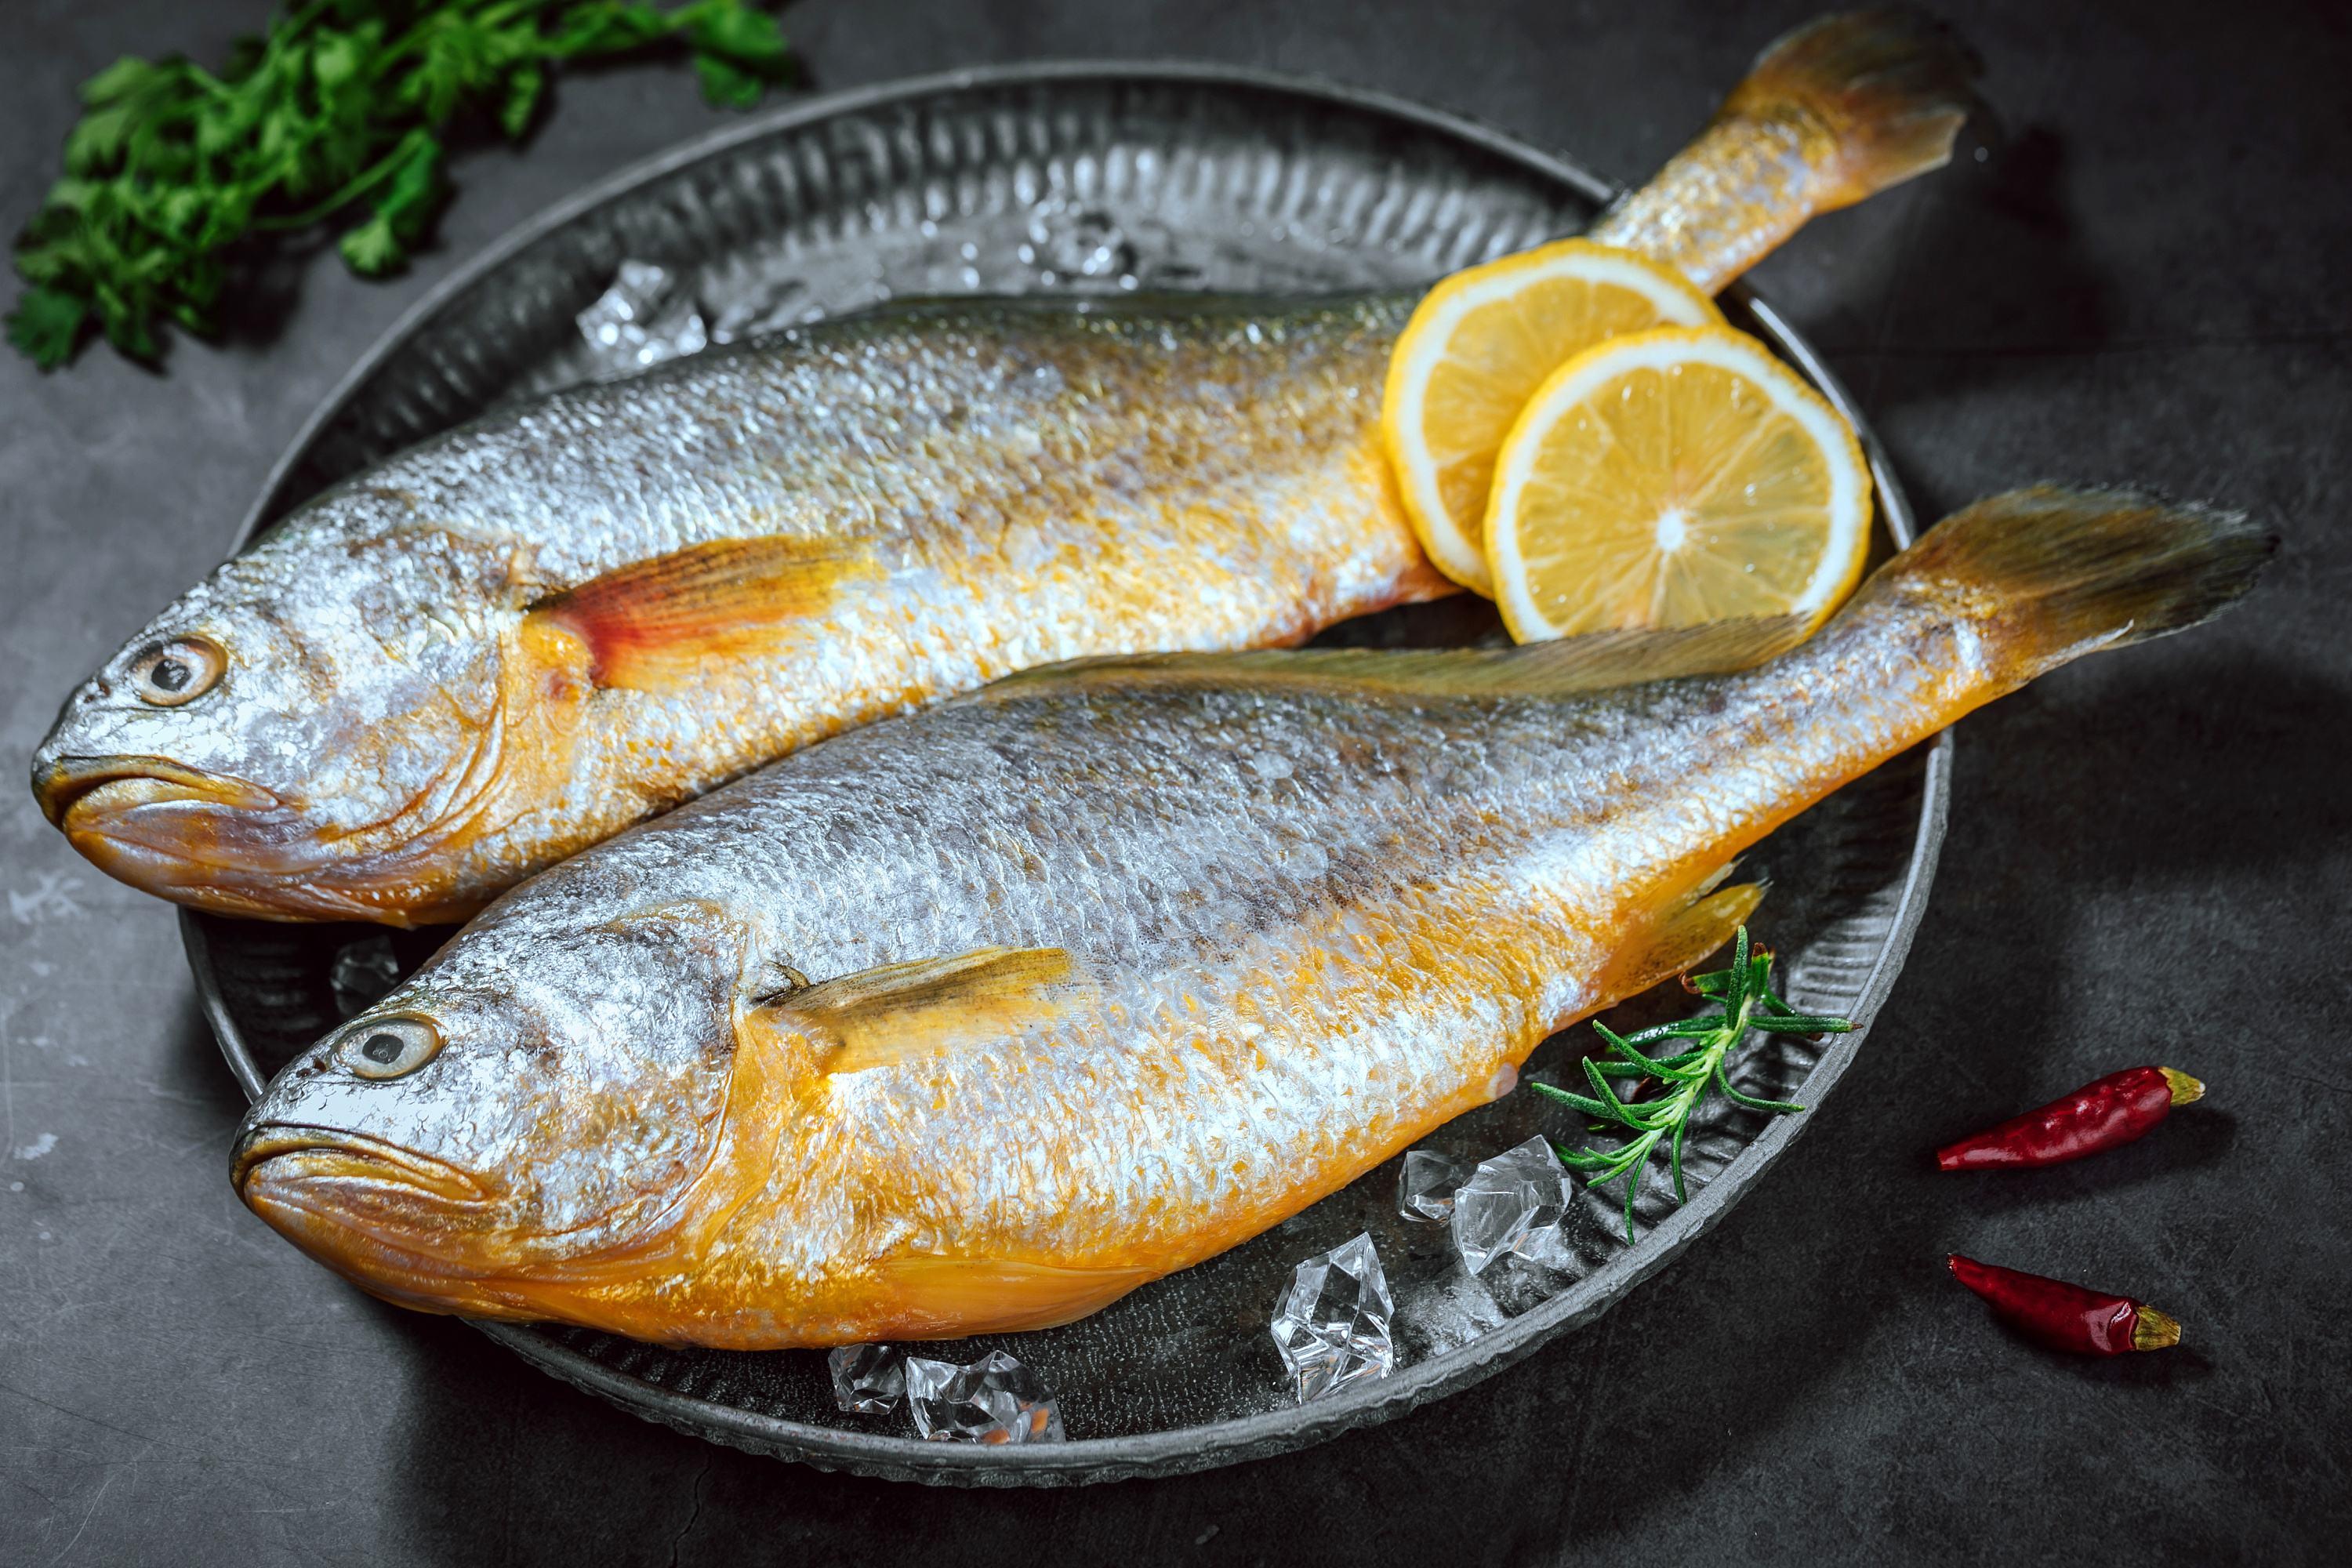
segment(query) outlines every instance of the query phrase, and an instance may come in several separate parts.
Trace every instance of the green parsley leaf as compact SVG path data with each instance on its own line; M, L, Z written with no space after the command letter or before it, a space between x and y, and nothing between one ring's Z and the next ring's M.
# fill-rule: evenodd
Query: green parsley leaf
M134 359L153 360L163 323L209 333L217 303L286 237L335 223L345 264L369 278L397 271L425 239L449 196L445 166L452 150L496 135L521 139L544 107L551 75L568 62L662 51L688 57L710 101L746 108L789 75L789 51L773 18L749 0L691 0L667 6L639 0L324 0L282 12L264 36L239 37L215 73L177 58L120 59L82 84L83 115L65 143L66 174L15 242L16 267L26 286L6 319L9 341L45 369L67 363L95 332Z
M707 101L718 107L745 110L757 104L765 86L761 78L724 58L709 55L697 55L693 62Z
M79 346L89 310L84 300L69 293L42 285L25 289L5 320L8 341L45 370L58 367L69 360Z
M542 68L534 63L527 63L517 68L507 79L504 100L499 107L499 121L501 128L509 138L520 140L528 131L543 95L547 77Z
M364 277L383 277L401 269L407 258L407 248L394 234L390 218L379 211L367 223L344 232L338 243L338 249L352 270Z

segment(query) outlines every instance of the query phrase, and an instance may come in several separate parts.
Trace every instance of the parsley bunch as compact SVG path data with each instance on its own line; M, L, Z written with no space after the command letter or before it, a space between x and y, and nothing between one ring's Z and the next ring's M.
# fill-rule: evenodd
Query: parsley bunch
M552 67L663 48L688 51L707 98L719 105L747 108L790 70L785 44L772 17L741 0L691 0L667 9L637 0L310 0L275 19L265 37L242 38L218 74L180 58L120 60L83 85L84 115L66 142L66 172L16 243L16 266L27 285L5 321L10 342L47 370L68 362L94 331L133 359L153 361L165 321L201 335L213 332L225 287L278 237L343 222L338 247L349 268L366 277L395 272L425 237L449 195L443 170L452 141L467 133L523 137L539 111Z

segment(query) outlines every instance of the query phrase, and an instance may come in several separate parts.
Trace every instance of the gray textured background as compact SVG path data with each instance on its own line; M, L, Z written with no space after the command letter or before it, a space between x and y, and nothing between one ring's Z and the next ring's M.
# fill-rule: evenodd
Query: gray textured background
M1304 1454L1191 1479L1055 1494L955 1495L843 1479L708 1447L605 1409L530 1372L461 1327L376 1306L303 1261L234 1203L223 1163L239 1101L196 1013L170 913L73 858L15 784L0 805L0 1562L1323 1562L2343 1560L2352 1371L2341 1327L2347 1248L2346 990L2352 656L2342 631L2352 310L2331 264L2352 253L2352 27L2342 6L2038 4L1950 5L1991 63L1986 155L1810 231L1757 275L1869 407L1926 515L2033 476L2130 479L2252 508L2287 536L2286 554L2250 609L2211 631L2068 670L1962 727L1950 842L1912 963L1858 1067L1791 1155L1719 1231L1597 1326L1436 1408ZM179 350L161 379L96 353L58 376L0 357L0 756L25 757L70 682L219 555L268 467L341 373L420 290L516 220L592 179L719 121L677 70L641 68L572 81L529 153L471 157L438 247L402 280L373 287L313 265L267 340ZM820 88L1041 56L1194 56L1323 75L1428 99L1636 179L1674 147L1798 4L1069 0L1034 5L807 0L784 15ZM48 181L79 80L126 51L213 57L266 14L259 1L9 0L0 66L0 228L15 230ZM2128 1151L2023 1180L1937 1178L1925 1158L1936 1142L2115 1068L2158 1058L2208 1078L2212 1098ZM1994 1327L1939 1268L1950 1248L2135 1291L2188 1323L2181 1352L2095 1364L2044 1354Z

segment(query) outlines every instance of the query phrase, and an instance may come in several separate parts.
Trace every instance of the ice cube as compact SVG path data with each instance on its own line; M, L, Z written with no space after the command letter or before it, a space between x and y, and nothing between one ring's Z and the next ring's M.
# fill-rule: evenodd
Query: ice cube
M1355 1382L1389 1375L1395 1363L1390 1326L1393 1304L1376 1250L1368 1232L1297 1265L1289 1289L1278 1301L1271 1330L1279 1355L1293 1377L1301 1404L1317 1399Z
M363 937L341 948L331 966L330 984L337 1012L347 1020L370 1008L395 987L401 975L397 955L388 937L379 934Z
M842 1412L872 1415L887 1414L897 1405L906 1388L906 1363L899 1352L888 1345L866 1343L834 1348L828 1354L828 1365L836 1403Z
M1035 1373L1007 1353L998 1350L966 1366L912 1356L904 1363L905 1388L918 1432L932 1441L963 1440L1003 1445L1065 1439L1057 1401L1048 1394Z
M1566 1268L1572 1259L1560 1228L1572 1194L1568 1173L1545 1139L1538 1135L1481 1163L1454 1194L1452 1220L1454 1240L1466 1268L1474 1274L1483 1273L1496 1258L1509 1253L1549 1268Z
M668 269L648 262L625 259L608 289L575 320L597 365L606 373L625 373L702 350L709 341L694 296Z
M1454 1205L1454 1194L1467 1171L1464 1165L1432 1150L1413 1150L1405 1155L1400 1176L1398 1193L1398 1210L1408 1220L1444 1221L1451 1217Z

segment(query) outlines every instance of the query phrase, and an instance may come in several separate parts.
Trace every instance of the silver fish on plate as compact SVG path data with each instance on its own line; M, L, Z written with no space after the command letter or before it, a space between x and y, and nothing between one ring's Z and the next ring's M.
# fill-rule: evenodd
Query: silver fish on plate
M1703 960L1755 910L1764 888L1726 879L1739 853L1820 797L2060 663L2198 624L2250 588L2271 548L2241 517L2121 492L2038 488L1980 501L1892 561L1810 642L1784 623L1729 622L1687 633L1601 636L1507 650L1278 652L1108 658L1037 671L807 751L572 859L498 901L414 976L282 1072L246 1121L233 1172L244 1200L293 1242L382 1298L430 1310L582 1324L658 1342L748 1349L946 1337L1059 1325L1259 1233L1516 1084L1517 1065L1549 1034Z

